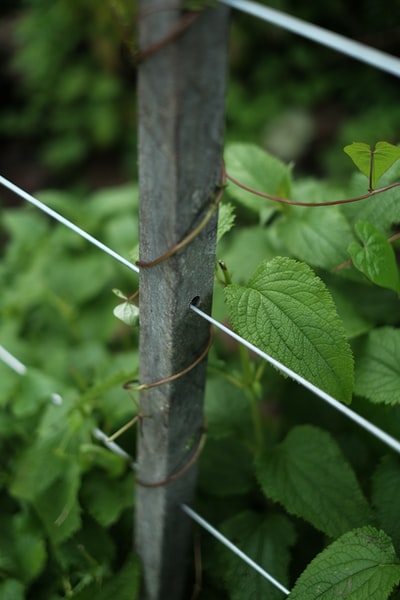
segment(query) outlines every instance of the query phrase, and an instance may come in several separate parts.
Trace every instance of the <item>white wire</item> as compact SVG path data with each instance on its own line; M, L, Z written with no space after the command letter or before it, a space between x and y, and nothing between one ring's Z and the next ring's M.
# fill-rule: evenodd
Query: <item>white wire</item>
M278 589L287 595L291 592L286 588L253 560L216 529L207 522L201 516L188 506L182 503L181 507L184 512L219 541L260 574Z
M396 76L400 78L400 60L396 57L345 37L345 36L335 33L316 25L307 22L272 8L247 0L218 0L222 3L231 7L242 11L285 29L349 56Z
M248 348L268 362L311 391L353 421L400 454L400 442L322 390L252 344L205 313L191 303L190 308L195 312L234 339ZM0 175L0 184L4 185L9 189L51 216L98 247L105 252L138 273L139 268L69 221L20 188ZM0 358L20 374L24 374L24 366L3 348L2 353L0 348ZM226 2L241 2L245 0L219 0Z
M109 450L118 455L130 461L132 469L136 469L136 464L132 461L132 457L123 449L119 445L114 442L109 440L107 435L100 429L96 428L93 432L94 437L101 441Z
M326 402L355 422L367 431L382 441L397 452L400 453L400 442L364 418L353 411L345 405L334 398L292 370L234 332L205 313L191 303L190 307L194 312L249 349L296 381Z
M58 213L47 206L43 203L5 178L0 175L0 184L1 184L28 202L32 204L53 218L91 243L96 246L109 255L132 270L138 273L140 269L135 265L120 255L79 227Z
M20 375L25 375L27 370L26 366L23 364L15 357L10 353L2 346L0 344L0 359L9 367L13 370Z

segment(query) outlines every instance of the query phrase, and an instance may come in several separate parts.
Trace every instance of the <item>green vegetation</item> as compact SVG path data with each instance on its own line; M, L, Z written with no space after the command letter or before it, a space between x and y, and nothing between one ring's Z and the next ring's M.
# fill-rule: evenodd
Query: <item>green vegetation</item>
M234 18L225 157L228 184L221 208L213 316L222 321L229 320L238 333L400 440L399 280L400 166L397 133L400 123L396 84L387 76L358 65L246 17ZM3 256L0 266L0 343L27 365L26 375L19 375L0 362L0 510L0 599L31 600L134 598L138 589L140 566L132 554L134 479L129 461L108 451L96 438L96 427L110 435L137 415L136 397L122 386L137 375L137 310L131 299L137 283L127 269L30 207L0 207ZM210 355L205 407L209 437L199 461L198 510L290 590L296 600L343 597L356 600L398 598L400 578L400 461L387 447L262 360L218 334ZM126 49L134 17L123 1L111 3L29 0L16 18L11 91L3 97L0 129L8 138L35 147L35 163L46 170L45 181L67 182L67 191L48 189L39 198L121 254L134 259L138 227L136 185L130 184L88 192L88 164L112 156L113 164L134 164L135 128L132 51ZM201 537L203 577L200 599L282 598L282 593L208 537ZM367 37L379 29L390 52L393 15L368 0L361 11L341 1L325 7L314 3L300 9L284 0L270 4L354 37ZM284 106L300 115L299 146L288 159L278 142L274 157L266 150L274 139L285 141ZM134 456L136 432L134 426L117 438L120 446ZM359 201L337 204L348 197Z

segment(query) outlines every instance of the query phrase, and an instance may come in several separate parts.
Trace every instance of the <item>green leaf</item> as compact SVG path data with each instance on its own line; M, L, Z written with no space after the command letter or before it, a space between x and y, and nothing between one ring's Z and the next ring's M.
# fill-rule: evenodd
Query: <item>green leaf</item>
M88 586L81 592L73 595L74 600L93 600L94 597L97 600L109 600L114 597L117 600L135 600L139 597L140 577L140 564L138 558L132 554L127 560L120 571L114 574L104 582L94 582Z
M199 481L200 487L210 494L221 497L244 494L255 487L255 481L252 466L252 455L247 447L243 445L236 439L230 437L216 440L209 438L201 455L199 466Z
M209 437L217 438L231 435L243 437L243 432L251 428L251 419L249 409L248 402L242 390L235 386L230 382L221 377L209 377L207 381L206 388L204 412L207 424L207 432Z
M269 238L269 231L266 227L257 226L243 227L238 228L233 235L223 239L221 243L218 247L218 257L222 259L226 264L230 271L234 280L241 283L247 281L250 272L254 270L262 260L274 258L277 254L276 250L271 244Z
M45 542L41 532L36 531L29 519L26 515L20 513L13 518L14 540L15 554L18 565L18 572L20 576L24 581L28 582L36 578L41 572L46 562L47 556Z
M363 494L352 469L335 441L327 432L311 426L297 426L288 435L284 441L259 458L256 465L257 475L265 495L269 498L282 504L288 512L304 519L331 537L338 537L350 529L370 523L373 518L371 510Z
M118 305L114 308L113 313L115 316L126 324L130 326L134 326L138 325L139 321L139 308L134 304L130 302L125 302Z
M355 225L355 230L357 235L363 244L363 246L356 242L350 243L348 250L354 266L376 285L388 288L400 293L400 282L397 264L395 254L393 248L384 235L372 224L364 221L360 221Z
M235 213L233 205L229 203L223 203L219 205L218 218L217 243L222 237L231 230L234 224L235 220Z
M113 288L112 291L117 297L123 300L127 301L128 299L126 295L120 290L117 288Z
M34 500L33 504L37 513L41 520L46 532L54 544L59 544L67 539L80 528L81 524L80 514L81 510L78 500L78 493L80 485L80 466L78 462L70 465L58 479L44 492Z
M246 511L237 515L223 524L221 530L228 539L234 540L236 545L246 554L269 573L283 585L288 585L288 570L290 558L289 548L295 543L295 533L293 525L284 515L270 514L266 517L251 511ZM282 591L278 589L252 568L221 545L219 549L219 556L224 567L223 572L224 581L231 600L240 600L244 598L248 600L258 600L262 598L268 598L268 600L282 600Z
M351 398L353 383L353 360L342 323L337 315L334 303L325 285L311 270L308 266L288 258L279 257L261 263L246 286L231 285L226 287L225 294L233 327L240 335L306 379L342 401L348 402Z
M317 598L321 600L334 600L338 598L344 598L348 600L370 600L374 598L381 600L387 599L393 589L400 582L400 564L389 538L382 532L369 526L347 533L333 543L313 559L297 581L290 595L290 600L308 600Z
M134 482L131 473L123 480L112 480L99 477L99 473L95 472L87 477L84 481L81 494L88 511L101 526L108 527L116 522L123 510L129 507L133 507L134 489Z
M365 397L375 403L400 404L400 330L388 326L376 329L369 333L363 346L356 358L355 379L355 393Z
M19 385L18 392L11 405L12 410L16 417L22 417L34 414L38 411L41 405L51 400L51 396L57 389L57 382L50 377L40 371L30 367L26 374L21 379Z
M379 523L383 530L391 537L397 553L400 553L400 504L398 500L398 496L400 487L400 465L398 459L392 456L385 456L382 461L375 470L372 480L372 501L378 515Z
M0 583L0 598L3 600L25 600L26 597L25 592L25 586L21 582L14 579L8 579Z
M371 183L372 189L375 189L377 183L380 178L396 161L400 159L400 147L384 142L378 142L373 151L369 145L364 143L355 142L345 147L344 150L350 157L359 170L368 177ZM372 177L370 176L372 168Z
M337 206L330 206L319 208L294 206L289 214L282 216L277 226L278 237L286 244L289 254L313 266L330 269L348 259L345 249L348 244L352 241L353 237L349 224Z
M360 220L367 221L373 224L384 232L389 232L392 225L400 222L400 187L395 187L370 198L366 198L361 202L356 202L342 205L341 210L353 225ZM360 173L355 173L351 181L350 188L348 194L354 197L365 194L367 182L364 176ZM400 162L398 169L396 164L390 171L395 171L397 176L395 180L399 181L400 175ZM382 183L387 184L392 183L392 178L386 176L390 173L383 175Z
M252 144L242 143L234 143L227 146L224 153L227 173L245 185L262 192L282 197L290 196L291 182L290 167L257 146ZM237 186L230 182L228 187L229 195L258 215L262 210L264 222L275 212L281 209L279 204L270 200L261 198Z
M32 500L48 488L64 469L68 466L68 461L67 457L58 451L60 440L55 438L37 439L24 451L16 462L14 476L10 488L10 493L15 497L26 500Z

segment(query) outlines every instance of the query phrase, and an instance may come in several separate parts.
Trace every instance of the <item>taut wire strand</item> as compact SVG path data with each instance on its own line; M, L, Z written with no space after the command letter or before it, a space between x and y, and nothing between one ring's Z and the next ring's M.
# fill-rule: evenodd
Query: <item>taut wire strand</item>
M43 203L2 176L0 176L0 184L7 188L28 202L47 214L97 247L118 261L137 273L139 272L139 268L134 264L120 255L79 227Z
M288 596L291 592L241 550L206 521L197 513L186 504L182 504L181 507L186 514L219 541L255 570L277 588Z
M343 54L387 72L397 77L400 77L400 59L389 54L320 27L274 9L249 0L218 0L223 4L251 15L278 26Z
M10 368L20 375L25 375L27 371L26 366L10 353L2 346L0 344L0 360L4 362Z
M281 371L316 395L380 440L400 454L400 442L361 416L356 413L345 405L298 374L263 351L205 313L197 307L191 304L190 309L222 331Z

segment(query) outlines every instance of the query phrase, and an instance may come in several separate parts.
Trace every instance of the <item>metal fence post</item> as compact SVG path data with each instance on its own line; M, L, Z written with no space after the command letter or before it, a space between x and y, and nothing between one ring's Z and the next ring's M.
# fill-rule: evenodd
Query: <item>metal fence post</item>
M206 9L185 29L187 14L182 9L185 3L180 0L139 0L139 45L143 55L138 78L139 114L140 252L140 260L147 262L157 258L191 232L206 214L220 179L224 121L228 12L225 7ZM190 300L199 295L203 309L210 311L215 257L216 214L196 238L176 254L158 265L140 270L140 378L142 383L153 382L178 373L194 362L206 347L210 336L209 326L189 309ZM136 496L135 543L143 568L143 598L177 600L184 597L187 567L191 559L190 522L179 506L193 499L196 474L195 464L173 481L152 488L138 483ZM202 411L206 364L204 360L189 373L172 382L141 392L141 409L144 416L138 438L138 481L146 484L156 484L167 480L190 462L202 435L203 425ZM159 48L152 54L145 52L150 48Z

